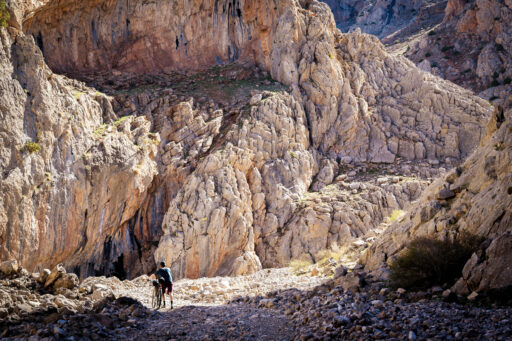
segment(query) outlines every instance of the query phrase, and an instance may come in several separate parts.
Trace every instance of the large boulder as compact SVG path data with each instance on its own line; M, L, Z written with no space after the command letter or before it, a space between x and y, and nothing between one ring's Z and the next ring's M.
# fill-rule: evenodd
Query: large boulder
M10 261L5 261L1 263L0 264L0 273L4 275L5 276L9 276L14 274L18 272L19 268L18 263L16 260L8 260Z
M62 274L61 277L56 280L53 284L53 288L56 289L63 288L68 289L72 289L76 288L79 284L79 280L77 275L72 273L65 273L67 274Z

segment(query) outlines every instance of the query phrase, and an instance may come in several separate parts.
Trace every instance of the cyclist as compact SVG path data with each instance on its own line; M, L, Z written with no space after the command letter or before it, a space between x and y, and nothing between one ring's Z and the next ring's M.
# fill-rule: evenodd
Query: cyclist
M166 290L168 293L170 298L171 304L171 309L173 309L173 298L172 294L173 290L173 283L172 274L171 270L167 267L166 266L165 262L161 262L160 265L160 270L156 271L155 275L159 282L162 288L162 293L163 305L165 308L165 296Z

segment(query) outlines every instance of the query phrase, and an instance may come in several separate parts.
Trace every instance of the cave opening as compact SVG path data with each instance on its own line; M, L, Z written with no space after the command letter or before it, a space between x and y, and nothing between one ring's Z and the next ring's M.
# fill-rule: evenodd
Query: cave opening
M126 273L124 269L124 254L121 254L117 259L117 260L113 262L113 271L112 275L119 278L121 280L125 280L126 278Z
M41 31L40 30L35 39L37 45L40 49L44 56L44 50L43 39Z
M179 46L179 40L177 36L176 38L176 50L178 50Z

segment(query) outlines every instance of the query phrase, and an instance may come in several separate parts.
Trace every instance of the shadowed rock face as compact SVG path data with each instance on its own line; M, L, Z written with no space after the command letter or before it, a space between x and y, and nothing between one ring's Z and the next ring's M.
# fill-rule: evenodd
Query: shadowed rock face
M386 42L391 42L401 36L415 33L426 27L431 27L441 22L443 18L443 10L447 2L446 0L380 0L374 1L352 0L321 0L330 6L333 12L338 27L344 32L352 31L359 27L363 32L375 35Z
M419 39L412 37L412 41L405 44L410 48L402 47L405 55L423 69L479 93L479 96L490 100L495 104L503 105L511 93L512 73L512 2L494 0L472 1L449 0L445 10L445 18L440 25Z
M154 1L70 0L59 0L39 9L24 22L25 30L33 35L41 48L45 53L46 61L54 71L75 74L85 72L125 71L137 73L166 69L179 70L190 70L237 60L246 60L270 67L271 54L275 36L279 26L293 25L287 19L288 13L298 10L293 6L294 1L265 0L261 1L227 0L174 1L160 0Z

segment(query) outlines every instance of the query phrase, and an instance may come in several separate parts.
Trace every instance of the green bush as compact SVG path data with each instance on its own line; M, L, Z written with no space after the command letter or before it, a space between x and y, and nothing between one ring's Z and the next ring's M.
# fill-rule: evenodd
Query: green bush
M23 152L26 151L30 153L37 153L41 150L41 146L38 143L34 142L26 142L23 147L22 146L20 150Z
M390 277L391 285L411 289L423 289L438 285L446 284L451 285L461 276L462 270L465 264L474 252L478 250L484 238L469 234L461 234L457 240L453 241L448 240L444 241L423 237L418 238L412 241L404 252L392 263Z
M0 27L8 27L8 20L10 19L10 15L7 9L5 1L0 1Z

